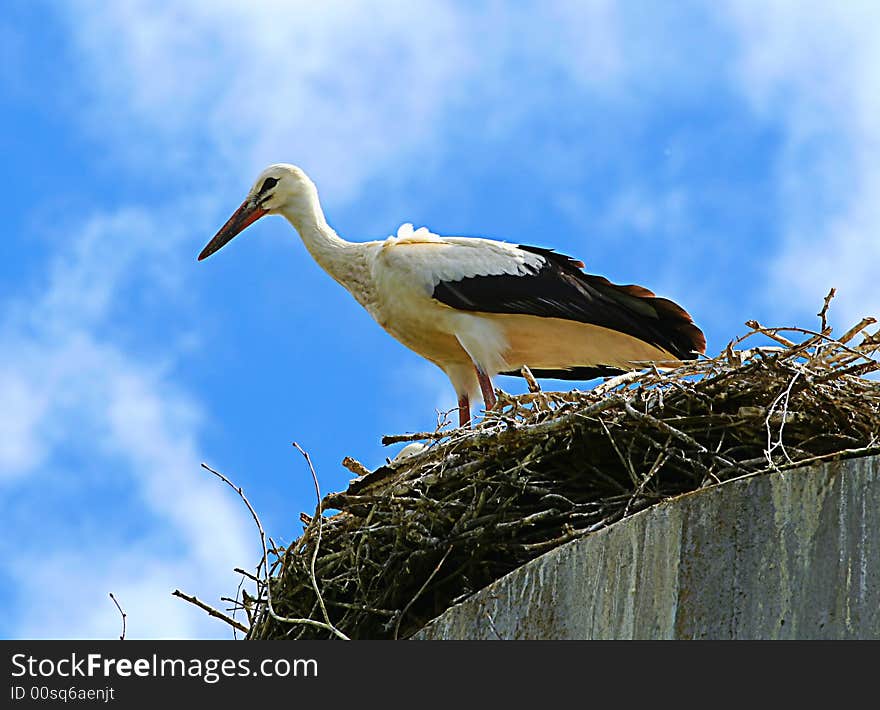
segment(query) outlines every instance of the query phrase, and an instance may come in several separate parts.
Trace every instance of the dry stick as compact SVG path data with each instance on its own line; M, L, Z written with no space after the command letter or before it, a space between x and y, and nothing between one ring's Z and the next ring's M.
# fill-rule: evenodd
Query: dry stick
M245 608L247 618L249 626L252 622L243 602L238 601L239 597L246 595L246 590L243 589L246 577L242 576L239 581L236 593L236 600L231 600L236 606L231 610L233 619L239 608ZM238 639L236 631L233 627L233 636L234 640ZM225 598L221 597L221 601L225 601Z
M529 392L534 393L541 392L541 388L529 367L524 364L521 369L521 373L527 384Z
M814 386L825 382L829 380L837 380L848 375L855 375L857 376L871 372L880 368L880 362L871 361L869 362L861 363L838 369L821 376L813 378L811 384Z
M121 616L122 622L122 630L121 634L119 638L120 641L125 640L126 632L126 623L127 615L116 598L111 591L108 595L116 606Z
M873 336L866 334L861 344L855 346L868 361L880 365L878 361L873 358L874 353L880 346L880 340L877 340L877 335ZM831 367L844 366L859 359L857 356L851 354L847 351L841 351L825 359L826 364ZM876 343L871 341L876 339Z
M342 461L342 465L351 472L360 477L369 474L370 470L361 463L350 456L346 456Z
M636 419L647 422L667 434L689 445L696 449L698 453L704 454L709 453L708 449L691 437L668 424L648 414L640 412L633 407L629 400L624 403L625 409L629 415Z
M622 517L626 518L633 503L644 490L645 487L654 476L659 469L665 462L671 454L667 450L671 440L667 440L666 447L661 450L649 471L638 485L625 505L623 512Z
M773 472L779 472L797 468L805 467L813 464L835 459L840 458L848 458L863 457L875 454L880 454L880 445L872 444L864 447L847 449L831 452L802 459L780 466L769 467L725 480L725 484Z
M600 418L598 420L602 427L613 448L620 460L622 464L629 474L634 485L637 485L638 481L638 477L632 466L631 462L624 457L604 420Z
M207 612L211 616L222 620L236 629L246 634L248 633L249 629L241 623L207 604L194 596L185 594L179 590L173 590L172 595L183 599Z
M317 476L309 454L296 442L291 443L305 458L313 480L317 499L317 508L313 521L317 518L317 537L310 563L310 579L326 623L337 637L343 640L351 640L346 635L335 627L330 620L317 580L315 572L315 564L321 542L323 518L322 509L322 500Z
M876 318L870 317L865 317L857 324L845 333L839 340L840 343L846 343L867 327L877 322Z
M880 328L872 334L866 334L864 338L862 343L857 348L863 348L867 347L873 350L880 345ZM877 319L873 319L875 323Z
M780 448L790 464L792 460L788 454L783 443L783 430L786 422L791 391L798 378L801 374L801 370L798 370L793 377L785 390L776 397L769 408L765 421L765 425L767 433L767 447L765 454L769 467L775 467L772 458L772 453L776 448ZM784 399L783 410L776 443L773 443L770 425L771 416L774 412L776 407Z
M765 328L757 320L750 320L745 322L746 326L752 328L753 332L747 334L733 341L734 345L757 333L763 334L788 348L794 347L796 344L792 341L782 336L778 335L778 330L788 330L783 328Z
M628 400L623 403L628 414L637 419L647 422L662 431L696 449L698 453L711 455L723 464L730 466L735 465L724 457L710 451L704 446L691 437L675 428L663 421L656 418L651 415L640 412L633 407Z
M240 610L244 610L248 618L248 622L252 623L249 611L246 605L245 601L248 597L246 590L242 589L244 578L239 582L239 586L236 594L236 598L225 597L225 596L220 597L220 601L230 602L233 607L226 610L232 612L232 618L235 618L235 614ZM233 628L233 636L234 640L238 640L237 629ZM239 599L240 595L243 599Z
M637 370L629 372L609 378L595 387L592 392L597 395L602 395L622 385L638 379L644 374L642 371Z
M248 509L258 529L262 550L262 557L260 563L265 578L262 583L265 584L267 608L271 617L276 621L283 623L314 626L334 633L338 633L336 629L326 623L307 618L283 617L276 613L272 602L268 556L268 551L266 543L266 537L263 527L255 510L241 489L223 474L202 463L201 466L224 482L237 493ZM183 594L176 595L188 599ZM204 608L208 605L198 604Z
M828 332L818 332L808 329L797 327L780 327L766 328L753 320L745 322L749 327L753 327L753 332L739 338L734 343L741 342L755 333L759 333L779 339L778 332L783 331L813 336L813 338L800 344L791 343L790 350L782 352L789 358L811 345L813 340L821 339L839 347L853 355L866 360L872 360L866 354L845 344L844 340L830 337Z
M830 303L836 294L836 288L832 287L824 299L823 307L817 315L821 320L821 325L820 330L824 332L827 327L827 314Z
M418 599L436 575L453 549L453 545L450 545L434 569L413 597L401 611L396 622L393 638L396 640L398 637L400 625L404 617L414 602Z
M453 432L449 431L445 432L441 431L433 432L421 432L397 435L384 435L381 440L382 445L386 446L397 443L423 440L428 439L437 440L449 437Z
M240 574L246 577L259 584L262 584L262 580L255 576L249 572L241 568L237 567L233 569L233 572Z
M246 589L242 589L241 594L241 606L244 610L248 621L248 625L251 626L254 624L254 616L251 611L254 605L253 603L257 599L251 597L248 593Z

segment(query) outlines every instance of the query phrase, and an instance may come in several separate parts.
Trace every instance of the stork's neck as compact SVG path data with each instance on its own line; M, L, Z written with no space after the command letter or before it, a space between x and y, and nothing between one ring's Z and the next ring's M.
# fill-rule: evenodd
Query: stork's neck
M368 270L364 258L362 245L342 239L327 222L316 195L306 207L282 209L282 213L298 232L307 249L318 264L331 276L348 290L361 302L369 287L368 278Z

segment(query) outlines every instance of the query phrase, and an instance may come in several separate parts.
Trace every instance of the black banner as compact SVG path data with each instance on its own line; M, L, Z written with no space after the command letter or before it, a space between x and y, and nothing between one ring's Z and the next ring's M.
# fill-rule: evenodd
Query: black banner
M219 703L219 707L278 699L291 708L305 702L375 704L433 705L446 700L465 707L477 702L512 700L514 706L576 698L591 706L601 699L629 701L638 696L677 697L724 684L727 701L797 663L801 677L809 674L809 666L821 664L824 676L830 674L829 659L874 657L863 644L758 643L566 642L417 642L316 642L130 641L120 642L2 641L7 681L0 707L23 707L31 705L144 707L144 703L166 702L177 708L186 702ZM729 677L734 667L741 678L735 684ZM861 677L851 666L851 677Z
M612 644L603 652L600 644L457 642L246 642L196 641L3 642L7 684L0 707L22 707L35 703L59 705L116 705L122 707L149 702L198 702L245 703L260 699L286 699L295 704L308 701L335 702L344 699L355 701L390 699L404 692L415 702L418 698L436 700L443 697L462 699L463 687L472 688L466 695L491 690L496 699L512 689L511 685L553 683L558 690L564 681L581 677L584 664L607 657Z

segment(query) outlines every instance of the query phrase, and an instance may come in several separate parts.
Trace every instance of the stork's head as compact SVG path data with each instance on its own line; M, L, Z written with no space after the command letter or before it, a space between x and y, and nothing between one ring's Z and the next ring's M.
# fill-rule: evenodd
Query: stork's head
M202 260L217 251L248 226L265 215L283 212L292 216L307 212L316 203L317 195L316 188L303 170L296 166L288 164L274 164L262 171L253 185L244 201L201 252L198 259Z

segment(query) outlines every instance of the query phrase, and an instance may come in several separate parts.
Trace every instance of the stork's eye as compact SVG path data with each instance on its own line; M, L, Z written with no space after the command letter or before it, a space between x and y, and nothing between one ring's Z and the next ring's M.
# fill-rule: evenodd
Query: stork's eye
M278 179L273 177L267 177L263 183L259 191L261 194L270 189L276 186L278 182Z

